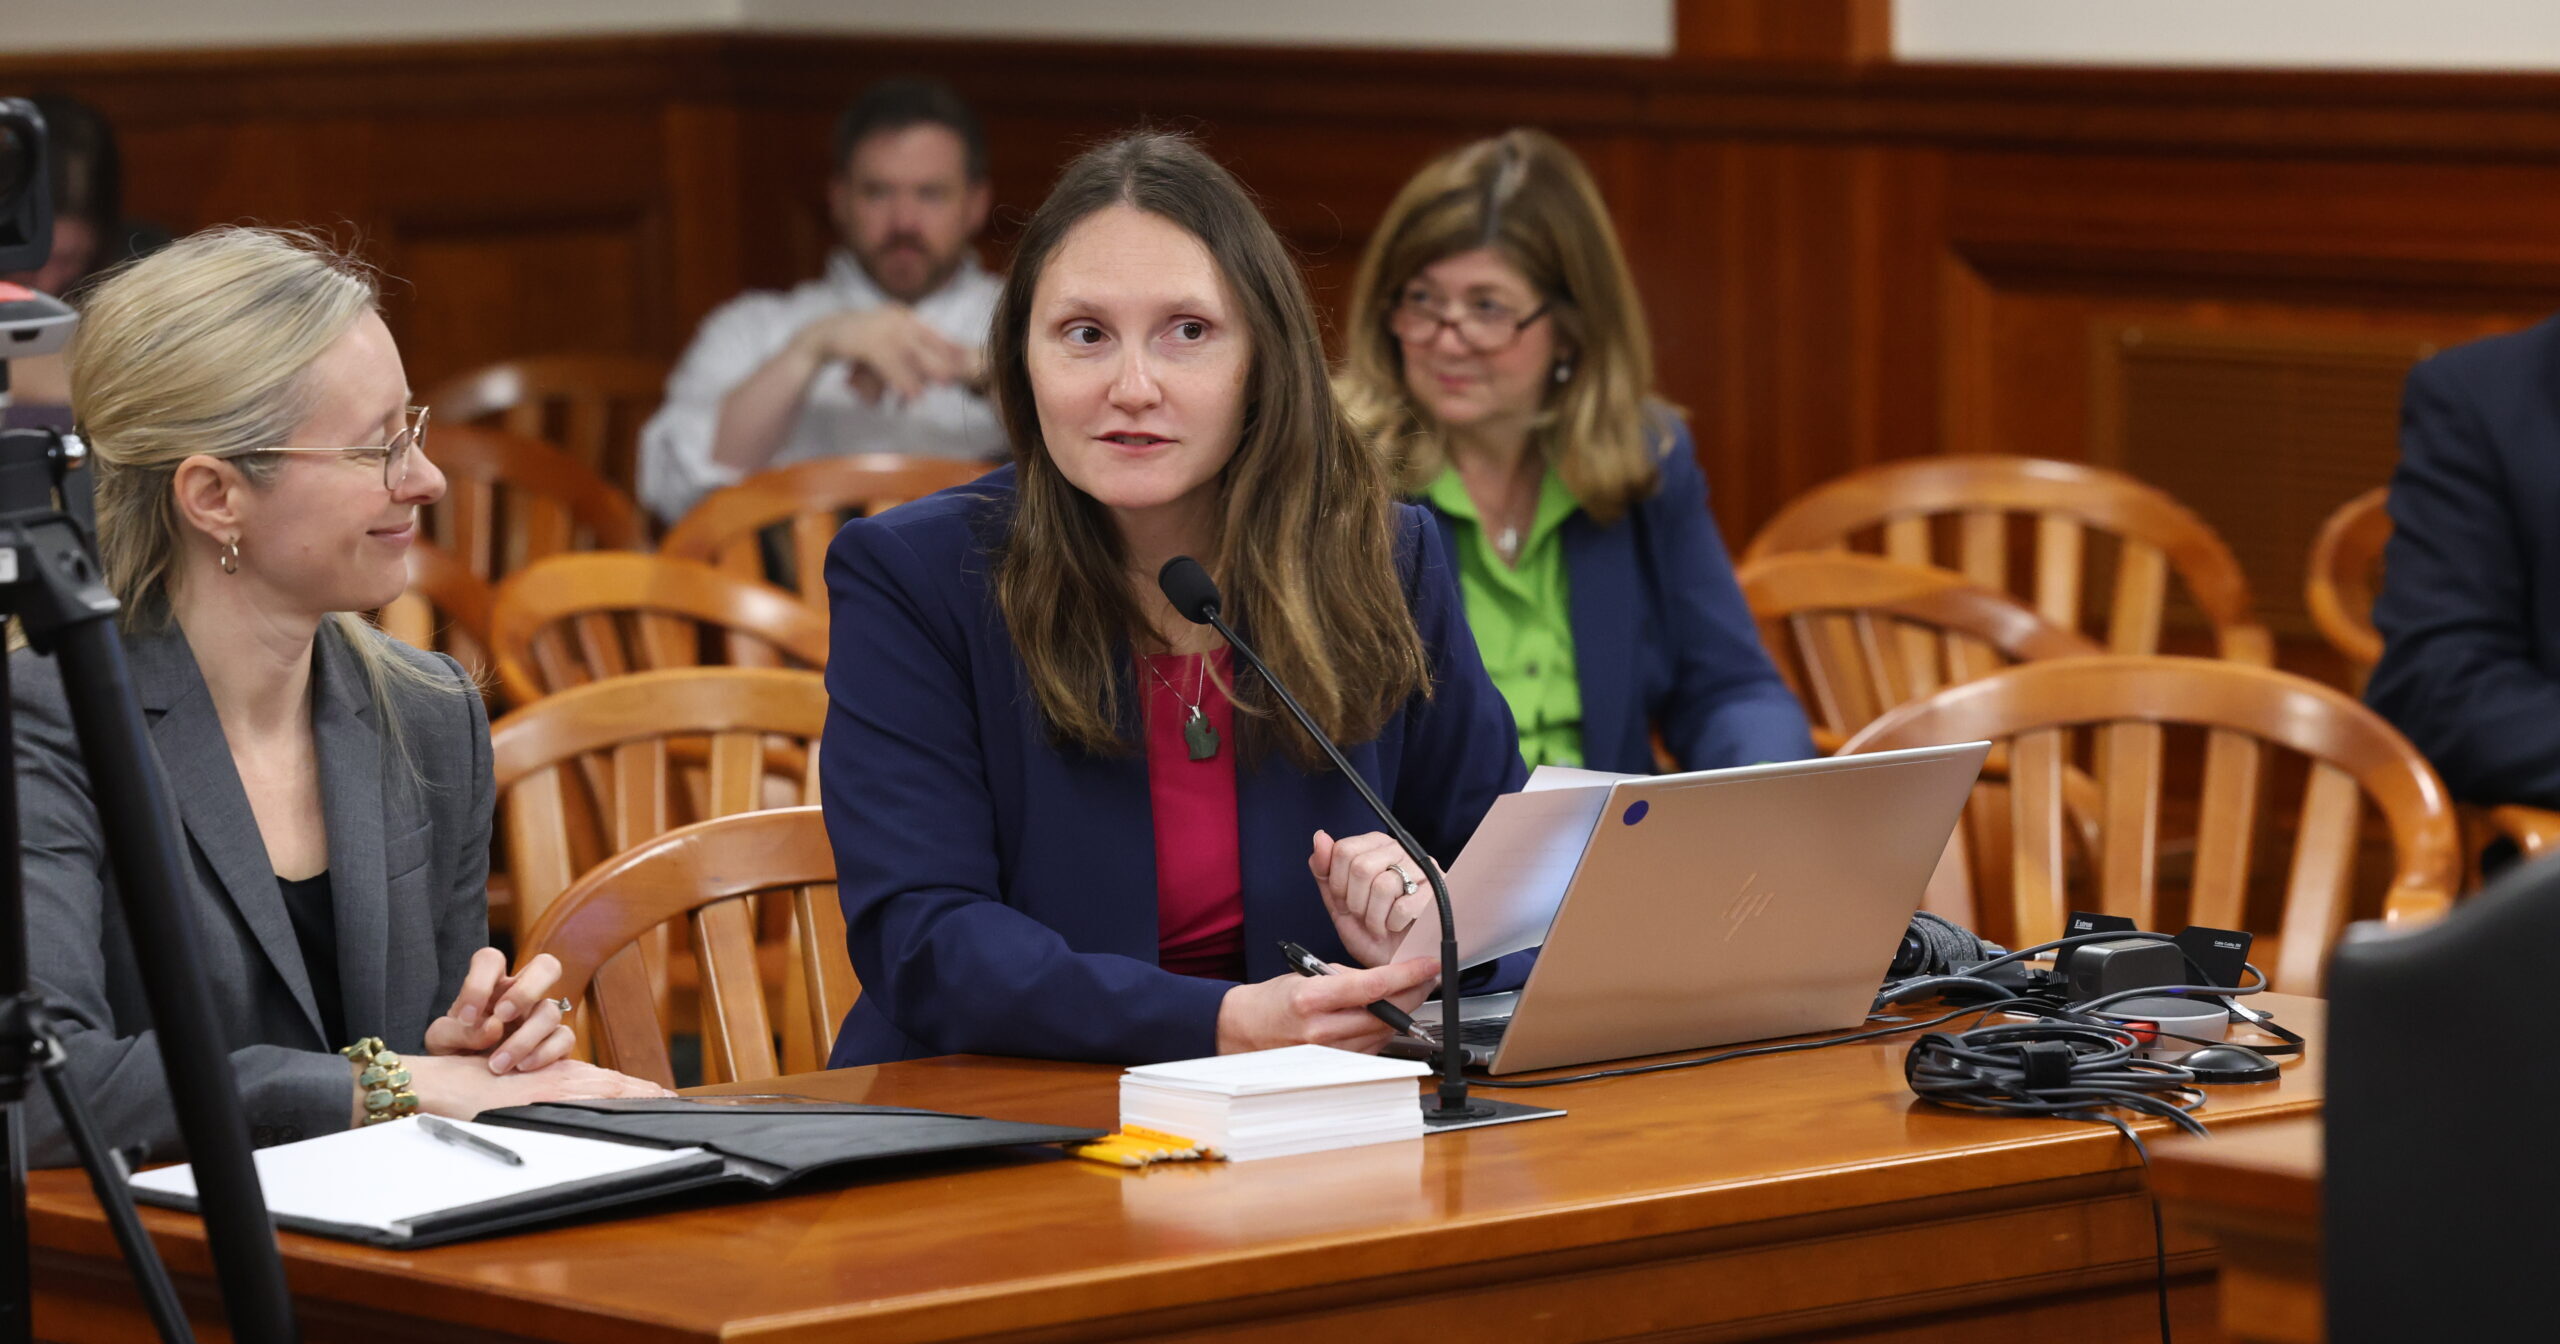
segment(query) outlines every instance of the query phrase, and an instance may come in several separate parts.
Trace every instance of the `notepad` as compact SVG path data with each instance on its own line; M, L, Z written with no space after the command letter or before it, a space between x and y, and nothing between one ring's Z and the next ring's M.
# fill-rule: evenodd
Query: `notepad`
M520 1168L435 1139L413 1121L402 1119L260 1150L253 1156L271 1215L282 1226L356 1239L409 1242L445 1224L495 1221L519 1205L553 1206L642 1187L657 1189L698 1176L717 1178L725 1167L721 1157L698 1146L667 1150L489 1125L453 1123L518 1153L526 1160ZM191 1206L197 1194L192 1166L183 1164L140 1173L132 1179L138 1198Z
M466 1128L525 1157L522 1168L434 1139L411 1121L392 1122L262 1150L254 1156L272 1216L285 1227L382 1245L417 1247L486 1235L709 1186L737 1187L744 1194L772 1191L820 1173L925 1160L954 1161L974 1152L1089 1141L1102 1131L903 1108L793 1098L609 1098L546 1103L488 1111ZM196 1204L192 1168L178 1165L134 1177L137 1200L192 1209Z
M1121 1123L1187 1136L1232 1161L1245 1161L1421 1137L1423 1129L1417 1080L1430 1072L1424 1064L1306 1044L1269 1050L1142 1066L1126 1070L1121 1081Z

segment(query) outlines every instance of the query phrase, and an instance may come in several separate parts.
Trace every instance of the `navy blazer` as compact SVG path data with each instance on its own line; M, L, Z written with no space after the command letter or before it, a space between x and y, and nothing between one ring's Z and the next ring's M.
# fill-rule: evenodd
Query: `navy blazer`
M836 1067L960 1052L1140 1063L1215 1054L1218 1008L1231 983L1161 970L1152 812L1143 752L1105 758L1054 745L1040 717L993 591L993 558L1014 502L1010 467L934 496L845 526L825 562L832 605L829 717L820 748L822 797L860 996L845 1018L829 1063ZM1373 741L1344 747L1353 764L1443 865L1453 859L1494 799L1525 781L1509 707L1488 679L1460 611L1453 572L1418 510L1402 509L1399 570L1432 666L1433 694L1413 699ZM1347 836L1380 829L1350 784L1333 772L1309 775L1276 751L1237 766L1246 974L1255 981L1285 972L1277 941L1288 938L1334 961L1348 960L1306 866L1316 829Z
M1561 527L1583 720L1583 765L1589 769L1648 774L1656 769L1650 734L1657 729L1682 768L1694 770L1817 756L1803 709L1777 672L1761 642L1707 502L1707 488L1687 426L1673 419L1661 450L1659 487L1607 528L1578 508ZM1456 554L1456 519L1434 507L1446 552Z
M2387 496L2394 532L2385 552L2385 578L2372 613L2386 649L2367 686L2367 703L2387 717L2431 760L2457 798L2476 803L2560 807L2560 317L2529 329L2456 347L2418 365L2407 378L2401 418L2401 457Z

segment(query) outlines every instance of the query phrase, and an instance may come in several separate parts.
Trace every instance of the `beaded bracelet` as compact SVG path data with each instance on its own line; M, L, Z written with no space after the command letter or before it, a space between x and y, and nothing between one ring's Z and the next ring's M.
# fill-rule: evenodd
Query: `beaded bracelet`
M420 1107L412 1085L411 1075L397 1053L388 1048L380 1037L368 1037L342 1049L340 1053L355 1062L359 1072L356 1080L364 1090L365 1126L414 1115Z

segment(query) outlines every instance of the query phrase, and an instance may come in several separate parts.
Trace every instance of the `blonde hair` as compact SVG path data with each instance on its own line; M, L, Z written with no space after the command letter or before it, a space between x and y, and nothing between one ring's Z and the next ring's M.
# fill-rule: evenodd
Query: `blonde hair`
M368 266L313 232L225 226L189 236L110 272L85 296L81 325L68 351L74 417L92 455L98 545L107 583L123 605L120 620L127 631L157 631L172 620L168 590L185 527L175 503L176 467L190 456L245 453L285 444L313 407L307 371L360 317L377 309L379 291ZM356 613L336 613L331 619L359 660L386 731L405 760L399 720L387 700L395 685L454 692L459 684L387 647L389 638ZM271 484L278 467L273 458L241 457L233 461L255 488Z
M1521 272L1547 304L1568 376L1552 390L1532 430L1532 442L1586 511L1605 526L1657 488L1665 411L1652 400L1653 358L1642 307L1604 204L1586 168L1567 146L1541 130L1516 129L1447 153L1424 167L1394 199L1364 253L1351 291L1345 365L1338 386L1348 413L1393 463L1401 490L1417 493L1441 472L1447 460L1442 434L1406 388L1401 345L1388 326L1407 286L1423 269L1448 257L1490 247Z

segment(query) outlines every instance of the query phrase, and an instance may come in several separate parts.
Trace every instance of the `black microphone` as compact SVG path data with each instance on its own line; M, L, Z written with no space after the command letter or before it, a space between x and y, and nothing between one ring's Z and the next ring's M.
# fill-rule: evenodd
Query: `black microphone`
M1462 1045L1458 955L1451 901L1438 867L1294 696L1221 616L1219 590L1203 566L1185 554L1168 561L1159 572L1159 587L1177 613L1194 623L1212 626L1259 676L1350 783L1424 875L1431 886L1441 922L1440 958L1443 1013L1436 1063L1439 1072L1437 1106L1424 1109L1426 1124L1440 1126L1490 1118L1500 1109L1495 1103L1469 1100Z

